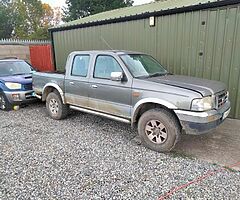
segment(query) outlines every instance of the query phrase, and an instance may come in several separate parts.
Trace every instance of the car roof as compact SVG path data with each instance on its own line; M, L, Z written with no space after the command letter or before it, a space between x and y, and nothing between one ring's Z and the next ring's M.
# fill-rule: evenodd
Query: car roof
M0 62L12 62L25 61L20 59L7 58L0 58Z

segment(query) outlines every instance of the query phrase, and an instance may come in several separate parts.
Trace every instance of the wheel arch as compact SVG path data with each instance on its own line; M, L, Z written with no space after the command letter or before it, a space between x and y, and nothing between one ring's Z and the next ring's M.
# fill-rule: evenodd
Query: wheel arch
M145 112L151 109L158 108L162 108L167 110L170 112L179 120L175 112L173 110L178 108L173 104L167 101L155 98L145 98L147 99L143 99L136 103L133 109L131 119L131 123L132 127L134 127L138 121L141 115Z
M55 83L49 83L45 85L43 89L42 97L42 101L46 101L46 99L49 93L54 92L52 91L57 91L61 97L63 103L65 104L65 100L63 90L59 87L61 86L59 86Z
M0 83L0 92L4 92L4 84L1 80Z

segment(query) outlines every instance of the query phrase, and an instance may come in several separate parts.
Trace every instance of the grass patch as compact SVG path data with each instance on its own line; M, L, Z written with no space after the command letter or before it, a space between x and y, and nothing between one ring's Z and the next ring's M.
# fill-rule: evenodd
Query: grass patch
M233 169L227 166L222 167L231 172L237 173L238 172L240 172L240 171Z

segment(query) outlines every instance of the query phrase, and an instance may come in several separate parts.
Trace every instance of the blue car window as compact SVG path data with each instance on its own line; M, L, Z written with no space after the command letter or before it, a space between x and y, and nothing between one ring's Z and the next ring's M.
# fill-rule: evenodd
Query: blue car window
M1 61L0 64L0 76L12 76L17 75L28 74L32 73L32 69L30 65L24 61Z

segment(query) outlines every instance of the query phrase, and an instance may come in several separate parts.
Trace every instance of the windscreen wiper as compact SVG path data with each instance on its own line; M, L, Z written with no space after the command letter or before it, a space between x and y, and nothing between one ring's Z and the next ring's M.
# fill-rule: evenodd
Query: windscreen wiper
M13 74L14 76L17 75L27 75L29 73L16 73L18 74Z
M160 76L164 76L168 73L162 73L159 72L151 74L147 77L155 77Z
M153 74L141 76L135 77L141 79L142 79L154 77L161 76L172 75L174 74L168 73L169 72L163 73L158 72Z

